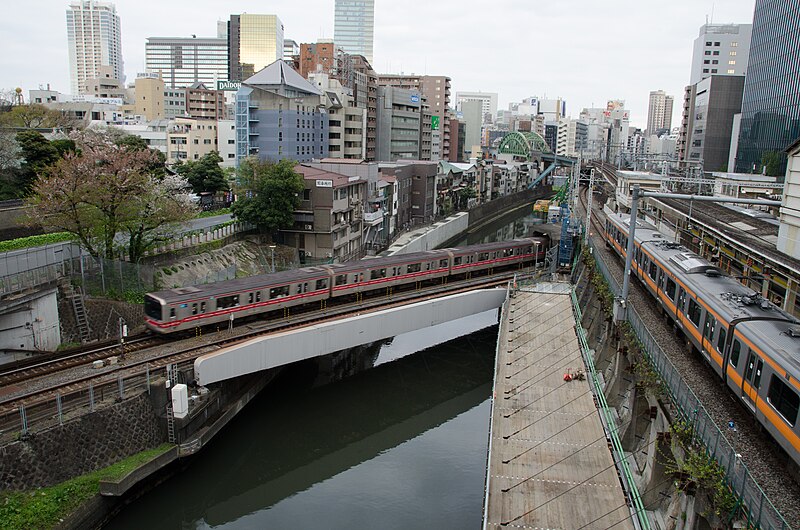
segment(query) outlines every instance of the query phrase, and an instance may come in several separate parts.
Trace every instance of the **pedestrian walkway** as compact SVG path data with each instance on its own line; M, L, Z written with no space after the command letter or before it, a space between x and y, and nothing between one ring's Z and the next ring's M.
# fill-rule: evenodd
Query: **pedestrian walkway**
M569 284L543 283L516 291L505 306L499 337L491 425L491 435L484 528L579 529L635 529L589 383L586 378L573 316Z

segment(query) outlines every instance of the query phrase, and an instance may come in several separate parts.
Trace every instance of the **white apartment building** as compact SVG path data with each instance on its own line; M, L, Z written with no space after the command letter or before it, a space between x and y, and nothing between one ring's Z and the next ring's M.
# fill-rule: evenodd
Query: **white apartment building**
M483 123L492 123L497 114L498 106L498 93L478 92L456 92L456 103L459 107L462 102L469 101L477 101L481 102L481 110L483 118Z
M746 75L748 63L752 28L752 24L705 24L700 27L699 35L694 42L690 82L693 85L714 74L727 75Z
M222 159L220 165L224 168L236 168L235 120L218 120L217 125L217 146L219 154Z
M86 80L100 77L100 66L110 66L113 70L113 77L124 83L124 72L121 42L121 24L114 3L91 0L73 0L66 12L69 62L70 63L71 94L83 94L87 91Z
M655 134L658 129L671 129L674 97L668 95L662 90L651 91L649 97L648 117L647 126L647 134Z

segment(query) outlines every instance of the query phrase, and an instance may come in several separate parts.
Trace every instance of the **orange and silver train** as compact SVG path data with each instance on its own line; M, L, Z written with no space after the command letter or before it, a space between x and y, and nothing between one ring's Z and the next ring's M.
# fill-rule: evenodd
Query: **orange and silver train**
M171 289L147 294L144 301L145 323L150 330L160 334L169 334L199 327L321 301L333 300L404 287L444 281L481 273L544 263L550 240L547 235L509 241L397 255L347 263L316 266L208 284Z
M782 447L796 464L800 465L800 427L798 419L800 404L800 322L706 260L677 243L668 240L652 225L640 220L636 224L632 272L686 337ZM611 214L607 216L604 234L605 243L622 257L626 257L630 219L629 215Z

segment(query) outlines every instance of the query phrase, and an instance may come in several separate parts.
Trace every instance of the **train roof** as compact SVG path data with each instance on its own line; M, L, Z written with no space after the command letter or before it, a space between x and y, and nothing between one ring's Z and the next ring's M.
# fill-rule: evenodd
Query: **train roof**
M736 319L757 318L768 318L795 321L793 317L776 306L711 263L678 243L669 240L651 224L639 219L637 223L635 238L642 248L657 258L673 276L694 292L722 318L729 322ZM612 214L617 224L621 224L626 230L630 227L628 215Z
M153 297L170 302L184 302L200 298L224 296L231 293L244 292L274 285L281 285L298 281L305 281L318 278L328 278L328 269L319 266L296 269L218 282L163 290L151 293Z
M800 324L795 322L755 320L741 323L736 327L763 352L769 352L769 354L785 371L784 376L792 377L795 381L800 380Z

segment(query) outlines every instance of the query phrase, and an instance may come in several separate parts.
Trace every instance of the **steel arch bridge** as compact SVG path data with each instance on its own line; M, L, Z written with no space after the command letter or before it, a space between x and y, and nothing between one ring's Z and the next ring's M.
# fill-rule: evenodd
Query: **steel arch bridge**
M529 158L532 152L548 153L552 152L544 139L538 133L524 131L520 132L516 131L508 134L503 137L498 148L499 154L509 154Z

